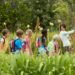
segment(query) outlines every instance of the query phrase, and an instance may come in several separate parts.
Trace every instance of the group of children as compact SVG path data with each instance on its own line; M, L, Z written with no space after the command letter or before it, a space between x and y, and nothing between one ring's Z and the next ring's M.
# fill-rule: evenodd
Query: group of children
M72 51L72 45L70 39L70 35L74 33L75 31L75 30L67 31L66 30L66 26L67 25L63 24L60 26L60 30L59 34L55 34L52 39L53 40L49 41L48 45L46 45L47 35L47 30L43 30L42 32L42 36L36 40L38 41L36 44L38 48L40 54L43 54L48 53L46 54L51 55L60 54L61 50L60 51L61 47L59 43L60 41L62 43L63 49L62 53L68 52L71 53ZM40 42L41 40L41 44Z
M13 53L18 53L22 51L25 52L30 55L32 54L31 44L30 39L32 35L32 31L33 30L29 29L26 31L26 35L23 40L23 32L24 34L23 30L19 29L16 31L16 37L9 42L9 48L8 49L10 50L7 50ZM2 52L3 51L5 47L6 39L10 34L10 33L8 29L3 29L2 33L3 35L4 36L0 37L0 52Z
M48 30L44 29L41 31L41 35L37 37L35 44L37 49L38 47L38 53L44 55L44 54L51 55L60 54L60 45L58 41L58 39L60 39L63 45L63 47L65 51L66 53L66 51L70 53L72 49L71 50L72 46L71 48L71 43L69 39L70 34L74 33L75 31L74 30L70 31L66 31L66 25L64 24L63 23L60 27L60 33L53 36L52 40L50 41L49 42L47 46L47 31ZM16 38L12 40L11 40L9 44L10 48L10 50L9 48L10 52L14 53L18 53L22 51L27 54L30 55L34 54L33 53L31 45L31 39L30 39L32 36L32 30L31 29L27 29L26 32L26 34L23 40L23 34L24 34L23 30L19 29L16 31ZM3 35L4 36L0 37L0 51L3 50L3 49L5 46L6 39L10 34L8 29L3 29L2 33Z

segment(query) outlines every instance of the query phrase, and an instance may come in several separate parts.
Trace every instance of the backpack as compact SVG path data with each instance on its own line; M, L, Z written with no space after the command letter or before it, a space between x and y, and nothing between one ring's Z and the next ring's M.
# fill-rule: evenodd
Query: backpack
M20 39L16 39L14 40L13 38L12 42L11 40L9 46L10 44L10 52L15 52L16 51L15 46L16 48L15 42ZM22 44L22 48L24 52L26 48L26 40L24 40Z
M11 40L9 45L10 47L10 52L15 52L15 46L16 48L15 43L18 39L13 40L15 39Z
M26 40L24 40L22 46L23 51L27 50L26 49L26 43L27 45Z
M38 49L41 45L41 38L39 38L41 37L37 38L36 42L36 46Z

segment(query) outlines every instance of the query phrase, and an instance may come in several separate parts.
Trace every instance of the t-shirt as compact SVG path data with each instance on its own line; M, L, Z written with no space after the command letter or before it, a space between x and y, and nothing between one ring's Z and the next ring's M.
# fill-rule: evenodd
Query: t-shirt
M69 39L69 35L75 32L74 31L74 30L70 31L61 31L59 35L61 40L63 44L63 47L70 46L71 46L71 43Z
M39 53L43 55L46 54L46 50L44 46L45 45L41 45L38 49Z
M49 52L54 52L55 48L54 46L54 42L52 41L51 40L48 44L47 49Z
M55 50L59 50L60 47L59 46L58 41L54 41L54 46Z
M59 45L57 41L53 41L53 40L49 42L47 48L49 52L55 52L56 49L59 49Z
M27 35L25 38L26 46L26 50L24 51L28 54L32 54L31 44L30 39L29 35L28 37Z
M4 39L2 38L1 37L0 42L4 42Z
M0 37L0 49L4 49L5 47L5 38L4 35L1 39Z
M22 40L17 38L15 41L15 50L18 51L16 50L21 50L22 48L22 42L23 44Z
M6 40L5 36L1 37L0 38L0 42L5 43L5 38Z

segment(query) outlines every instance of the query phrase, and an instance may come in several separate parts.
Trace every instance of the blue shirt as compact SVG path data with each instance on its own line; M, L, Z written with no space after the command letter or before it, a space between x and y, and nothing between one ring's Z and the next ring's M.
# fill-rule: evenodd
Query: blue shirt
M22 48L22 40L20 39L16 39L15 42L15 51L23 49Z

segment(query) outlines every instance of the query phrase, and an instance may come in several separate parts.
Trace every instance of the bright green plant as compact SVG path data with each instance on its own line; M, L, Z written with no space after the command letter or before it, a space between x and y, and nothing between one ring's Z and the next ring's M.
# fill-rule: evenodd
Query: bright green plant
M10 55L4 54L0 54L0 75L75 75L75 55L72 55L67 53L64 55L55 56L51 57L45 56L40 56L40 55L36 57L32 56L31 57L26 55L26 54L21 53L19 54L8 54Z

